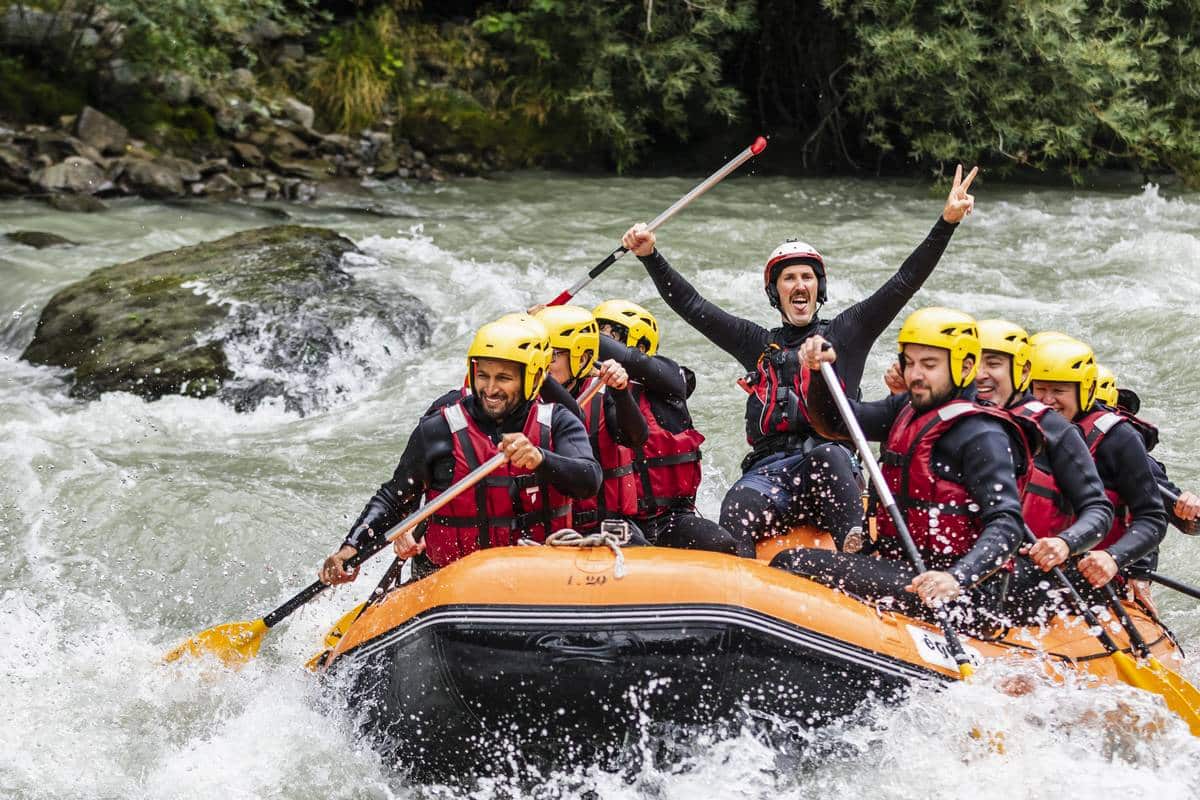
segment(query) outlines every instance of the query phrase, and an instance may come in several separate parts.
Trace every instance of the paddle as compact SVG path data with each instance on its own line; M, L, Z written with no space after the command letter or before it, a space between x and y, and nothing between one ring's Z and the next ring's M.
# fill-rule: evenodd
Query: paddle
M647 229L652 232L656 230L689 204L717 184L751 158L761 153L767 147L767 140L760 136L748 147L687 193L648 224ZM554 306L567 303L592 281L628 252L622 245L614 250L587 273L585 277L550 301L547 305Z
M847 428L879 495L894 523L907 553L918 573L927 572L925 564L912 538L905 521L871 451L865 436L855 417L833 369L827 361L820 364L821 373L845 422ZM943 632L947 645L962 678L969 678L974 672L970 659L944 609L939 607L932 610Z
M207 654L214 655L228 666L239 666L257 655L263 637L268 630L325 590L329 585L317 580L279 607L260 619L250 622L236 622L219 625L201 632L170 651L163 658L170 663L185 655L197 657ZM378 552L404 533L414 528L460 494L473 486L504 463L506 459L504 453L497 453L458 482L387 531L379 547L366 551L361 551L345 561L346 568L352 569Z
M1059 567L1051 569L1054 576L1068 592L1077 610L1114 662L1123 681L1134 687L1163 696L1169 708L1187 721L1194 734L1200 735L1200 717L1188 699L1186 692L1181 692L1175 681L1155 669L1155 663L1164 671L1173 674L1155 660L1147 667L1141 666L1128 654L1121 649L1095 615L1086 601ZM1125 629L1129 632L1131 644L1146 654L1151 653L1131 620ZM1124 608L1108 585L1111 601L1115 601L1114 613L1125 622L1128 618ZM1035 534L1026 526L1025 537L1030 544L1036 544L1038 540ZM1175 675L1179 682L1187 683L1180 677ZM1195 689L1187 685L1194 694Z
M1143 682L1128 681L1141 688L1162 695L1168 707L1186 721L1194 736L1200 736L1200 692L1179 674L1169 669L1157 659L1129 616L1110 582L1103 587L1108 599L1108 605L1126 631L1133 646L1149 667L1138 673Z
M1200 588L1195 587L1172 578L1153 572L1148 572L1134 577L1142 578L1146 578L1150 580L1196 599L1200 599Z
M1192 520L1180 520L1183 524L1176 524L1175 527L1186 535L1193 536L1200 535L1200 519ZM1159 484L1161 498L1168 507L1168 513L1170 513L1179 499L1179 496L1166 487Z

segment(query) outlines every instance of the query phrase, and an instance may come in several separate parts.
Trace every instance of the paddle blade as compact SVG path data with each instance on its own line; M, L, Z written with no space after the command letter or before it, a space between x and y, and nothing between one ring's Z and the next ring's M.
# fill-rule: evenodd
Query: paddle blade
M235 668L241 666L255 657L260 649L263 637L268 629L262 618L251 622L235 622L216 626L199 633L165 654L164 661L173 662L186 655L195 658L214 656L221 660L227 667Z
M1130 685L1163 697L1169 709L1182 718L1188 725L1193 735L1200 736L1200 706L1188 697L1200 699L1200 693L1183 678L1169 670L1153 657L1147 666L1139 665L1134 659L1124 652L1116 652L1111 655L1122 679Z

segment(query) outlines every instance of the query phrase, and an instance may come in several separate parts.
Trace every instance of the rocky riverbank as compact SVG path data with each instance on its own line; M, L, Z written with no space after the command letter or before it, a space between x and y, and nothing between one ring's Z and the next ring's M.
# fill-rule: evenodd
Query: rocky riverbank
M213 138L183 151L132 137L127 128L109 116L87 105L78 114L62 118L60 126L0 124L0 196L36 196L64 211L102 210L104 197L133 195L151 198L209 197L227 199L308 201L315 196L322 182L337 178L361 180L398 178L425 181L443 180L447 177L404 139L396 139L389 130L366 130L356 137L314 130L312 109L292 97L271 105L228 98L214 92L203 109L212 111L223 129Z

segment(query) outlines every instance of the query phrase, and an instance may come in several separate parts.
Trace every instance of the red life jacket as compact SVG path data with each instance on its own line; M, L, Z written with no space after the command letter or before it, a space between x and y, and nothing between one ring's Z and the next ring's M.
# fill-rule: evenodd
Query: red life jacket
M760 438L812 428L805 402L811 373L799 363L798 350L770 343L758 359L755 370L737 382L747 393L758 399L759 415L756 423L748 420L748 441L752 446Z
M573 515L575 528L580 531L587 531L598 527L600 521L611 516L631 517L638 512L638 482L634 474L633 461L634 455L632 449L617 444L608 428L604 403L606 389L602 388L592 399L588 407L584 409L584 424L588 432L593 452L602 469L603 481L601 490L596 497L575 501ZM581 389L580 395L584 394L592 387L591 382Z
M1035 460L1031 462L1029 479L1022 496L1022 513L1027 524L1037 537L1045 538L1057 535L1071 525L1076 518L1072 505L1062 493L1052 472ZM1040 430L1043 416L1050 411L1049 407L1035 400L1029 400L1009 410L1014 417L1031 422Z
M1093 458L1106 435L1119 424L1131 421L1131 415L1101 407L1091 411L1076 423L1083 435L1084 439ZM1102 550L1112 545L1123 536L1131 520L1128 506L1116 491L1106 486L1105 494L1114 507L1114 521L1109 531L1104 538L1094 549Z
M695 506L695 499L701 478L701 458L700 445L706 440L703 435L691 428L674 434L660 426L651 408L648 396L645 392L640 392L637 402L648 426L648 437L643 446L633 449L634 455L633 465L638 478L638 507L636 519L652 518L668 510L692 510Z
M435 565L444 566L479 549L515 545L521 537L543 542L548 533L571 526L571 500L538 478L534 472L505 463L477 484L473 490L461 493L430 519L425 532L426 555ZM441 409L452 434L454 463L452 482L457 482L497 453L497 445L482 431L461 402ZM551 423L554 405L533 402L522 431L534 446L552 448ZM441 492L433 489L426 491L426 501L434 498Z
M933 467L932 454L938 439L960 420L972 415L986 415L1004 422L1008 428L1020 432L1019 441L1026 442L1024 433L1008 414L993 407L980 406L968 400L958 399L919 415L910 404L905 406L893 424L881 458L881 471L904 516L915 545L924 555L945 556L961 556L969 551L983 530L978 506L963 485L938 475ZM881 504L876 507L877 530L880 536L898 538L898 532L887 510ZM1025 443L1023 453L1014 454L1019 489L1023 489L1028 471L1029 447Z

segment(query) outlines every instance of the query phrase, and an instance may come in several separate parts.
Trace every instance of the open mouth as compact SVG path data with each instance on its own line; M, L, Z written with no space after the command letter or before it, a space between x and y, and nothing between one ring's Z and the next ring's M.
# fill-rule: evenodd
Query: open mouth
M806 314L809 306L807 295L803 294L794 294L789 299L789 304L795 313L800 314Z

